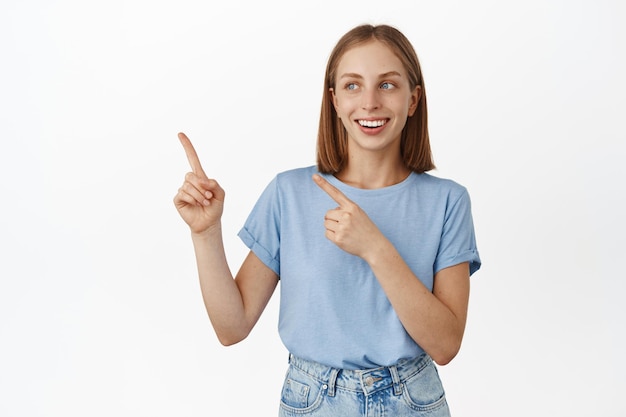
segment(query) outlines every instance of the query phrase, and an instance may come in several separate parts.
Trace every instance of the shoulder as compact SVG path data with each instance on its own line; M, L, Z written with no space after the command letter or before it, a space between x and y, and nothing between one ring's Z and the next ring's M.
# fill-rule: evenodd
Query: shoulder
M274 181L279 189L285 189L302 187L305 183L309 185L313 183L312 178L313 174L317 172L316 166L307 166L309 167L304 167L292 169L280 172L275 176Z
M296 196L306 192L311 192L309 188L313 183L312 176L318 169L314 166L307 167L297 168L280 172L274 176L265 189L264 194L281 199L287 196Z
M455 200L464 196L468 196L468 191L466 187L451 179L439 177L429 173L424 173L420 174L415 174L415 185L424 189L424 191L441 196L446 196L450 200Z
M308 166L304 167L296 168L280 172L276 176L277 180L285 182L298 181L304 178L310 179L313 174L318 171L315 166Z

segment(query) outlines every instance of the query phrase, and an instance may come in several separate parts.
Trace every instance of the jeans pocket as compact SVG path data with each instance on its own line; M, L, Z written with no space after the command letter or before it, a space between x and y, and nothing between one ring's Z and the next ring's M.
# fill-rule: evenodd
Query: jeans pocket
M321 405L324 393L327 386L322 382L314 378L297 368L290 366L285 378L281 395L281 408L286 411L295 412L299 414L312 411L316 409Z
M432 362L417 373L403 382L403 391L402 395L404 400L411 409L418 411L433 411L442 408L448 409L444 389L435 366Z

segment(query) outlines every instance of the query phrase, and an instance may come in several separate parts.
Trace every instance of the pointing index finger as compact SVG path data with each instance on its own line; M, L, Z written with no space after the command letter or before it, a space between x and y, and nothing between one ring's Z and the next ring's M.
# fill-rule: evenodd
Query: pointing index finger
M353 202L345 196L342 192L331 184L325 179L321 176L317 174L313 174L313 179L319 187L329 195L334 201L338 203L340 207L345 206Z
M186 155L191 167L193 172L198 175L206 176L196 152L190 140L183 132L178 133L178 137L185 151Z

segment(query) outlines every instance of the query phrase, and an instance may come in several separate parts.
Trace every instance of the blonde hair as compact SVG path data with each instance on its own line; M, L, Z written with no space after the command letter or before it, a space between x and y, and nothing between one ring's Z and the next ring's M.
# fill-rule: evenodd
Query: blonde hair
M333 106L331 90L335 88L337 66L340 60L347 51L356 46L374 39L384 43L400 60L408 75L411 90L418 86L422 89L414 116L408 118L407 122L402 132L401 143L401 155L404 163L410 170L420 173L435 169L430 146L427 119L427 111L426 94L421 69L417 55L409 40L396 28L386 25L379 25L375 26L366 24L358 26L346 33L338 42L330 54L326 69L317 144L317 164L319 172L328 173L338 173L344 166L348 157L347 136L346 131Z

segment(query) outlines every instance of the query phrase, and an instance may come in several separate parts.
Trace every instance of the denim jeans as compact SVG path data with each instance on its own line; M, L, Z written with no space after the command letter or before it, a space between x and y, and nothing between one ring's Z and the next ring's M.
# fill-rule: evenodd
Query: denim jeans
M406 417L412 416L449 417L450 413L438 372L431 358L427 354L414 359L400 361L394 366L362 370L347 370L333 368L290 355L289 364L282 391L279 417L322 417L383 416Z

